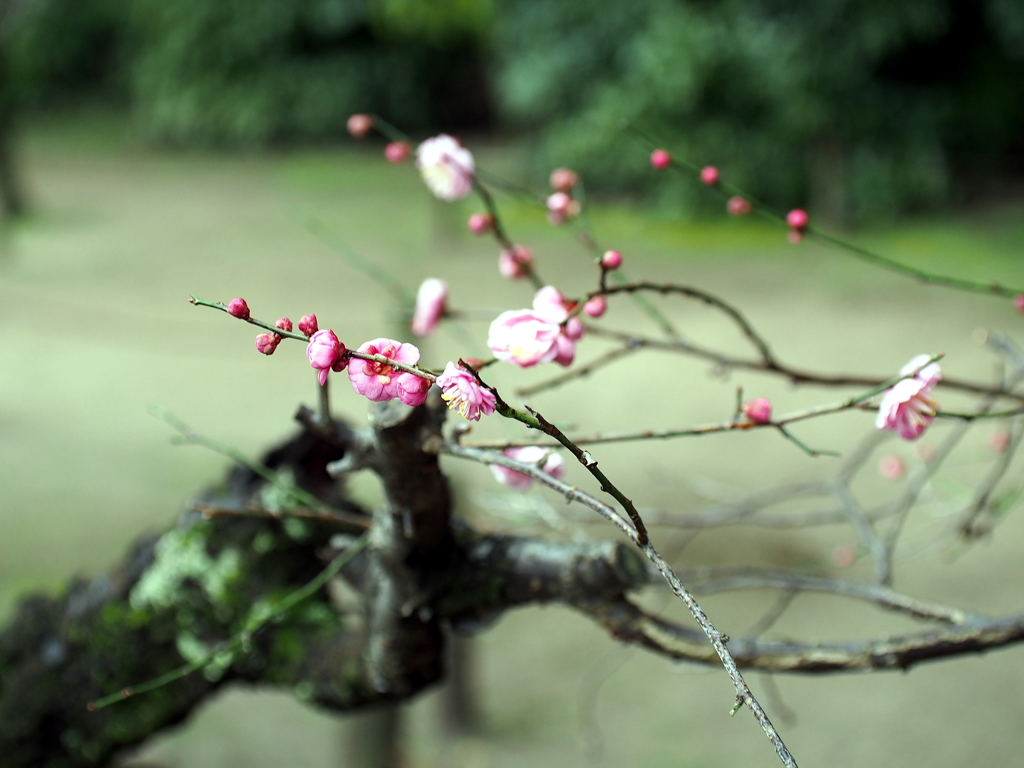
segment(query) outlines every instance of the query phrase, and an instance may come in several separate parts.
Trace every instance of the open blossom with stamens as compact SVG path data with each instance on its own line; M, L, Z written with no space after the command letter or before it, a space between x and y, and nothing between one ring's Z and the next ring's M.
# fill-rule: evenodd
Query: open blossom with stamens
M411 324L411 332L416 336L426 336L433 332L445 312L448 289L445 281L435 278L429 278L423 282L418 290L414 312Z
M561 478L564 474L565 468L563 459L556 453L550 449L537 446L528 446L504 449L503 453L510 458L525 464L536 465L543 460L540 470L556 478ZM490 469L497 481L514 489L524 491L529 488L533 480L529 475L499 465L490 465Z
M349 364L349 378L356 392L375 402L380 402L396 398L408 405L419 405L423 403L430 385L429 381L415 374L404 372L386 363L352 358ZM385 338L379 338L363 343L357 351L364 354L381 355L393 361L414 366L420 356L419 349L414 345Z
M445 133L422 142L417 149L417 167L420 171L426 184L438 198L449 201L465 198L471 193L475 169L473 155L460 144L458 140Z
M496 397L491 391L483 387L472 374L450 361L436 381L442 392L442 398L452 410L456 411L466 419L476 421L483 415L491 415L496 409Z
M941 370L938 364L934 362L929 363L930 357L926 355L918 355L900 370L900 374L912 377L901 380L884 394L876 421L876 428L893 431L906 440L916 440L933 421L939 405L932 396L931 390L941 379Z
M570 318L563 295L553 286L545 286L536 293L532 309L516 310L503 313L492 322L489 330L488 345L498 360L524 367L530 367L539 363L554 361L564 366L571 364L574 358L575 342L583 335L584 327L577 317Z
M345 344L341 343L332 330L326 329L315 332L310 338L306 351L311 367L318 370L318 381L321 386L325 385L330 371L341 372L348 363Z

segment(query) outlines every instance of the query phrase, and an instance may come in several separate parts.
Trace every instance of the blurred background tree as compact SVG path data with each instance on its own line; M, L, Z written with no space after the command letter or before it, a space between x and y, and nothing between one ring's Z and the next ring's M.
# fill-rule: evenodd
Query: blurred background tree
M809 202L817 214L838 223L858 223L963 201L963 194L992 194L993 172L1001 182L1020 176L1024 142L1024 10L1016 0L910 0L900 3L866 0L606 0L598 9L583 0L234 0L198 5L187 0L36 0L21 20L15 67L32 94L25 100L42 106L81 100L83 93L129 103L142 136L163 143L250 146L341 137L349 113L372 110L411 130L504 128L526 136L535 147L536 170L567 164L582 171L592 191L656 196L667 207L695 213L701 206L693 189L666 176L655 189L636 158L638 144L622 134L624 120L644 129L681 154L728 169L728 177L781 207Z

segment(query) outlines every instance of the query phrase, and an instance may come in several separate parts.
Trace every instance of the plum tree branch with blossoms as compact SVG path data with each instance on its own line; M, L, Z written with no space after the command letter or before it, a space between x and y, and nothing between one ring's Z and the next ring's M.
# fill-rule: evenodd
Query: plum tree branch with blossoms
M271 356L284 340L303 342L318 385L319 410L299 409L300 433L257 460L192 430L167 413L160 414L186 442L214 449L237 464L221 486L201 494L168 533L140 541L123 564L106 577L75 585L62 596L25 601L0 643L0 749L19 768L57 761L70 767L93 765L181 718L221 685L236 679L281 686L320 706L343 712L406 700L442 679L446 631L477 631L513 607L556 601L572 607L620 640L672 658L722 666L734 688L733 710L748 707L785 766L797 764L740 670L806 672L905 669L923 661L1024 642L1024 614L993 618L893 590L898 549L909 516L969 430L983 420L1005 420L1013 425L990 470L959 509L954 534L966 547L994 526L1024 492L1024 484L1003 488L1023 436L1024 395L1017 390L1024 358L1009 341L993 334L988 341L1013 370L997 385L943 378L939 354L916 355L894 376L834 375L787 366L738 307L696 286L624 278L622 252L600 246L589 225L582 182L571 169L555 168L543 196L509 185L478 168L468 148L444 134L415 147L416 165L432 194L446 202L477 196L485 209L469 216L467 229L497 242L499 276L533 284L532 305L499 313L490 323L486 340L492 359L456 358L434 368L423 363L416 344L383 336L350 346L344 332L319 327L316 314L259 321L241 297L226 303L191 297L191 304L216 309L257 327L256 350ZM741 388L730 416L704 425L582 433L528 405L517 406L492 383L493 365L511 371L557 363L565 372L515 391L520 398L572 383L619 360L652 351L671 351L708 361L718 368L768 373L796 383L858 388L859 392L778 415L765 397L745 399ZM773 428L812 457L829 453L806 445L789 427L801 422L859 409L875 413L874 432L823 481L783 485L701 511L648 509L632 499L610 462L600 463L587 446ZM781 529L849 525L858 543L834 558L871 560L871 582L839 578L816 569L755 567L673 568L651 541L658 527L685 529L692 537L711 528L744 525ZM541 537L482 532L452 518L452 496L442 462L450 458L488 465L497 481L518 492L536 483L575 505L551 514L560 522L610 522L629 542L553 542ZM798 595L812 592L854 600L937 626L916 633L831 644L764 637ZM593 258L593 288L571 296L542 280L533 252L504 225L496 191L534 200L554 227L568 224ZM914 442L940 417L959 420L932 455L910 473L896 458L879 471L908 478L903 492L883 503L864 502L853 484L886 436ZM651 293L699 301L726 317L754 350L747 358L684 341L667 316L645 299ZM781 217L727 184L713 166L698 168L654 146L651 171L681 170L726 197L730 214L757 213L785 223L794 244L808 235L839 242L811 225L802 209ZM728 636L716 627L695 596L741 589L772 590L780 595L748 633ZM419 288L408 332L419 339L456 316L442 278L428 278ZM334 419L328 395L332 374L346 376L355 393L371 401L369 426L356 430ZM631 296L665 336L656 338L594 325L620 296ZM1021 300L1006 287L923 273L850 244L841 246L872 263L928 282ZM413 156L413 140L375 115L353 115L348 128L357 139L376 129L389 139L384 157L396 166ZM697 629L641 607L632 593L657 582L685 605ZM386 500L370 511L348 500L344 479L362 469L380 477ZM464 440L469 424L495 414L523 425L534 438ZM596 493L566 483L561 451L569 451L596 482ZM980 397L978 406L941 411L935 395L938 387ZM399 281L364 260L357 265L397 298L412 294ZM581 365L575 357L588 336L612 340L618 346ZM341 578L358 594L354 605L338 605L326 587ZM62 733L56 746L31 741L44 721ZM36 663L42 638L58 638L51 665ZM825 498L824 508L775 510L798 500ZM450 410L466 420L449 428Z

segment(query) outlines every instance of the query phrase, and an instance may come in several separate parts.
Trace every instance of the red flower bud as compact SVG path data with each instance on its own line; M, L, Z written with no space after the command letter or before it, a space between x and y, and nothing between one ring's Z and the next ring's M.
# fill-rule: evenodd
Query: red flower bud
M663 149L657 149L652 152L650 159L651 165L656 169L660 170L666 168L671 164L672 160L671 154L667 151Z

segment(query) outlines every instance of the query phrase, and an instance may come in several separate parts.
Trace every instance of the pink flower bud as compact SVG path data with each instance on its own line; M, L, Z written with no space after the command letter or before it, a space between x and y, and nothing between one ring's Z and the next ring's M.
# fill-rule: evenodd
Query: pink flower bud
M607 301L603 295L597 295L588 300L583 307L584 313L593 318L598 318L605 314L607 307Z
M1018 312L1024 313L1024 294L1020 294L1014 297L1013 302L1015 307Z
M282 317L275 322L275 327L288 332L292 331L292 321L287 317Z
M903 477L906 473L906 469L902 460L897 456L893 454L883 455L879 461L878 470L880 475L885 479L894 481Z
M789 212L786 217L786 223L791 229L802 230L807 227L809 220L808 214L802 209L794 209Z
M370 115L364 114L353 114L348 118L347 125L348 132L356 139L363 139L370 131L374 125L374 120Z
M318 324L316 314L306 314L308 315L303 315L298 324L298 330L309 338L318 331Z
M790 243L794 245L800 244L804 238L804 234L803 230L797 229L790 229L787 235L787 238Z
M752 206L747 200L740 196L732 196L727 202L727 212L731 215L735 216L748 215L752 210Z
M614 270L620 268L622 261L622 256L620 252L613 250L608 250L602 255L600 262L601 266L606 270Z
M486 233L492 229L494 225L494 217L489 213L478 212L470 215L467 221L467 227L469 231L478 236Z
M310 365L318 371L318 380L321 386L325 384L330 370L343 370L347 361L345 357L346 347L339 340L332 330L321 330L316 332L311 337L306 352Z
M268 356L274 353L282 338L279 334L273 333L264 333L257 336L255 342L257 350L261 353Z
M384 151L387 161L393 164L400 164L410 156L411 152L411 147L409 143L404 141L395 141L387 144Z
M504 449L503 453L510 458L525 464L537 466L544 472L556 478L560 478L564 475L565 467L563 459L550 449L536 446L521 447ZM490 469L498 482L516 490L523 491L527 490L532 484L532 477L528 475L497 465L490 465Z
M578 182L579 178L575 172L566 168L557 168L550 174L550 183L552 188L557 191L569 193Z
M498 264L501 275L508 279L520 279L526 277L528 273L528 268L533 264L533 255L529 249L521 245L514 245L511 250L507 249L501 251Z
M753 422L757 424L765 424L770 422L772 407L770 401L765 398L759 398L743 404L742 409L743 413Z
M657 149L652 152L650 159L651 165L656 169L661 170L667 167L671 164L672 160L671 154L667 151L663 149Z
M447 284L442 280L435 278L429 278L423 282L418 290L415 305L414 312L410 327L412 333L416 336L426 336L433 332L445 313L448 291Z
M250 311L244 299L240 298L235 298L230 301L227 308L227 312L228 314L240 319L247 320L250 318Z
M701 170L700 177L702 182L707 185L712 186L717 184L719 180L719 171L716 166L708 165Z

